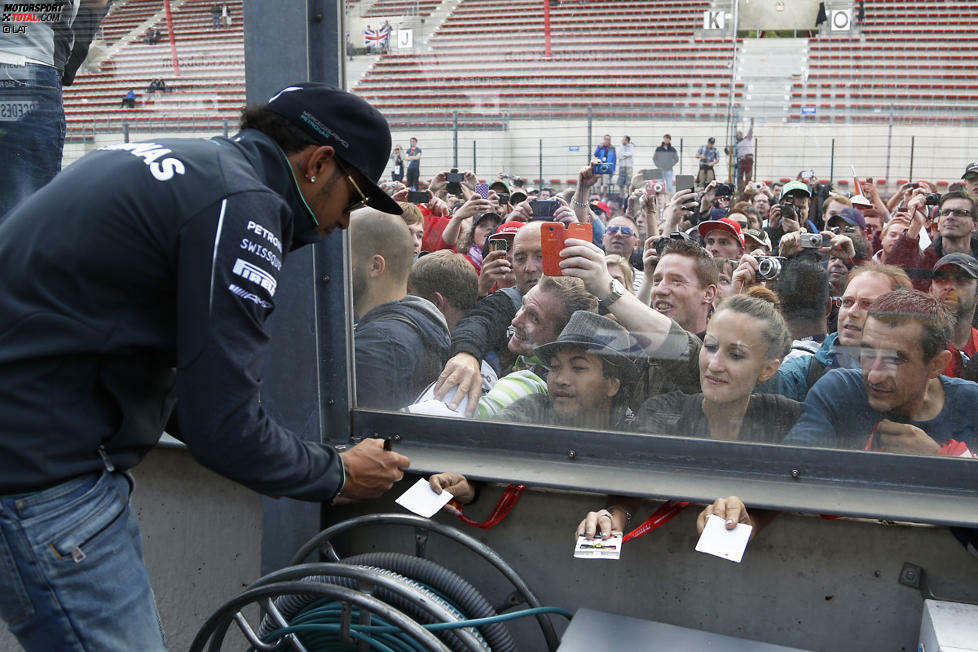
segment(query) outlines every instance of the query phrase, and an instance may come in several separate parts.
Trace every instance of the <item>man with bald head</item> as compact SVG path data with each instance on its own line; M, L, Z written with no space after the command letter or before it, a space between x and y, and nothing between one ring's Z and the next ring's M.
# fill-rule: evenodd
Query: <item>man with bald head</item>
M442 313L428 300L407 294L407 283L413 261L413 239L409 229L401 217L366 208L352 213L350 223L351 273L356 324L354 328L357 392L357 404L362 407L397 409L410 404L435 379L447 359L450 342L448 326Z

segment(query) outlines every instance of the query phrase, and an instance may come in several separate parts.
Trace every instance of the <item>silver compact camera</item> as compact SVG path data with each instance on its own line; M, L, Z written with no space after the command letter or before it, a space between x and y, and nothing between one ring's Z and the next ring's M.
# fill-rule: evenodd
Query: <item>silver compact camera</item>
M823 245L823 238L821 234L801 233L800 236L800 245L802 248L815 249L820 249Z
M757 256L758 264L758 276L761 280L768 281L776 279L781 273L783 263L786 259L782 257L768 256Z

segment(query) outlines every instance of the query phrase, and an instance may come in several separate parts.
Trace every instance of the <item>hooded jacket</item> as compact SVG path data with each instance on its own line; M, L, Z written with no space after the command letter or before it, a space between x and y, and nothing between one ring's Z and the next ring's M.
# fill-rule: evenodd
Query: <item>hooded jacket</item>
M0 223L0 465L0 495L37 490L104 467L123 470L135 466L157 442L175 404L182 439L199 463L263 494L328 501L342 488L345 472L334 448L301 439L269 419L260 402L262 358L268 339L264 321L272 311L281 266L289 247L319 240L314 217L299 192L289 161L272 139L249 129L231 139L174 139L114 145L91 152L13 210Z
M354 329L354 337L356 368L357 402L359 407L396 410L413 403L438 376L448 359L451 338L445 318L433 303L420 297L409 295L401 299L376 306L360 319Z

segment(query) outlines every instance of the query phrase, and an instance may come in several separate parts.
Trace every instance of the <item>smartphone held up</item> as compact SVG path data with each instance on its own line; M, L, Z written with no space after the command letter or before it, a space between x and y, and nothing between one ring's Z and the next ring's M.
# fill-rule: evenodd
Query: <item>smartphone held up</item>
M550 276L562 276L562 271L560 264L561 259L560 253L565 247L565 240L570 237L591 242L593 237L592 225L587 223L572 223L565 228L561 222L548 222L541 225L542 262L543 274Z

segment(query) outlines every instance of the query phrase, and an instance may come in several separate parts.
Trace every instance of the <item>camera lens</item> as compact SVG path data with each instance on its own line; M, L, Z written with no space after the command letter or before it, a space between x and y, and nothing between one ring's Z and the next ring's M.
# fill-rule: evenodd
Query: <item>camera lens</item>
M759 277L764 280L773 280L778 276L781 270L781 261L776 258L772 257L770 258L764 258L759 261L758 274Z

